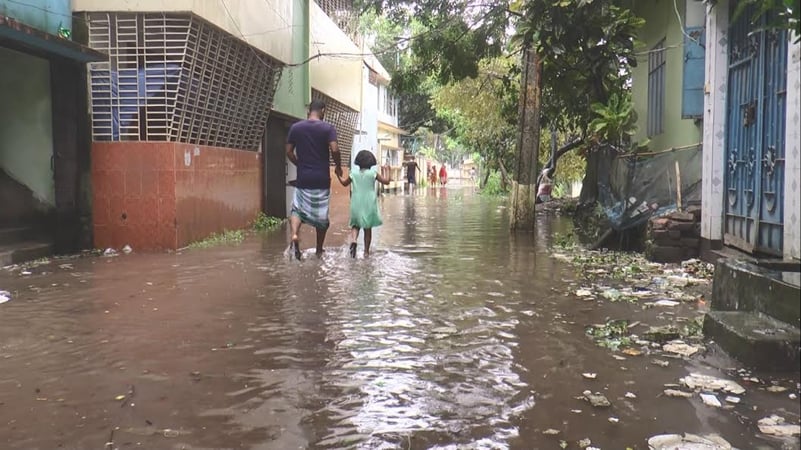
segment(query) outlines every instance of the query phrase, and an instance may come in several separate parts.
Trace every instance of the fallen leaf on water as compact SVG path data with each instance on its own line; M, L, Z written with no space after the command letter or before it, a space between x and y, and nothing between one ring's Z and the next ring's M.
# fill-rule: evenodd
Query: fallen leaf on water
M117 401L121 401L125 399L126 397L126 395L119 395L115 397L116 402Z
M633 348L628 348L621 351L625 354L631 356L640 356L644 353L643 352L637 349Z

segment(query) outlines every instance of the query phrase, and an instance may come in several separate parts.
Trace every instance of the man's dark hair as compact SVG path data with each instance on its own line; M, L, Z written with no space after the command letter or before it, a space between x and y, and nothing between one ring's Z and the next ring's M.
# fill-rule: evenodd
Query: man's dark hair
M318 99L314 99L310 104L309 107L309 111L312 112L321 112L325 109L325 105L324 101Z
M370 151L366 150L361 150L357 155L354 162L361 169L368 169L372 167L378 165L375 156Z

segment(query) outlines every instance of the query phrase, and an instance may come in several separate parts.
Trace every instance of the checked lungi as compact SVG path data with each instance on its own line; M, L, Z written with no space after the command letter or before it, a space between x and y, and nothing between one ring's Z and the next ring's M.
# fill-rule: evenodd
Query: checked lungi
M329 213L330 189L312 189L296 188L294 193L291 214L300 218L303 223L307 223L319 229L327 229L329 226Z

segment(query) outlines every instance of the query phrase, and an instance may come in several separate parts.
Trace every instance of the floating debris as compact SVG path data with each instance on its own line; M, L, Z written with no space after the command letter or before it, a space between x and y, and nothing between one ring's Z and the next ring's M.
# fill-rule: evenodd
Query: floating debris
M675 450L679 449L684 450L732 450L732 446L726 441L718 435L711 435L701 436L687 433L683 435L673 434L660 435L652 437L648 440L649 450Z
M627 392L624 397L630 399L636 399L637 397L637 395L631 392Z
M0 291L0 304L5 303L11 300L11 296L10 292L6 291Z
M583 398L593 406L596 407L610 407L611 403L603 394L597 393L593 393L588 390L583 392Z
M591 440L588 438L584 438L579 441L578 444L580 448L585 449L591 446L592 444Z
M588 297L593 295L593 292L589 290L585 289L580 289L575 292L576 297L577 296L582 297Z
M681 303L676 301L664 299L652 303L653 305L663 307L674 307L680 304Z
M774 414L768 417L758 420L758 427L761 433L782 437L788 437L801 435L801 426L794 424L787 424L784 418Z
M678 354L685 357L689 357L700 351L701 347L688 344L682 341L673 341L666 344L662 347L663 351Z
M663 392L666 396L670 397L691 398L695 395L692 393L674 389L666 389Z
M729 403L735 404L739 404L741 400L739 397L733 396L726 396L725 399L726 402Z
M716 395L712 394L707 394L701 393L700 396L704 404L708 406L717 407L722 407L722 403L719 400Z
M733 381L717 378L712 376L695 373L692 373L688 376L680 379L681 383L691 389L711 391L719 391L731 394L739 395L745 393L745 389L740 385Z
M585 379L589 379L593 380L597 378L597 373L582 373L582 375Z
M660 326L650 327L642 336L651 341L662 343L676 340L681 336L679 330L675 326L670 325Z
M620 422L620 419L616 417L609 417L608 420L611 423L616 424Z
M776 385L772 385L765 389L769 392L774 393L780 393L784 392L788 390L786 387Z
M561 431L560 430L552 429L548 429L542 432L543 435L557 435L561 433Z
M653 364L662 367L668 367L670 363L667 361L658 359L654 359L650 362Z

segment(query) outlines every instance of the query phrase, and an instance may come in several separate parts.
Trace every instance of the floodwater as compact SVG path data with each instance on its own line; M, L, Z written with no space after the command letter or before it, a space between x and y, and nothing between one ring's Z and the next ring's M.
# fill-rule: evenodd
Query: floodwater
M324 259L316 260L311 249L302 263L286 257L286 233L279 231L237 245L167 254L74 259L38 266L25 276L18 271L0 273L0 288L13 292L13 300L0 306L0 448L9 449L339 449L555 449L563 439L574 449L582 438L603 449L645 448L648 436L668 432L717 433L739 448L782 448L782 443L759 437L753 420L775 412L797 421L798 404L783 395L750 388L742 405L731 411L707 407L697 400L660 397L664 386L693 370L718 375L736 364L715 352L689 362L675 361L667 368L653 366L646 357L617 361L585 336L583 326L627 313L628 305L587 305L565 295L567 283L582 277L549 255L550 237L568 224L543 217L536 236L510 236L503 202L472 195L468 189L436 190L414 195L383 197L382 210L385 225L375 232L373 256L349 260L342 234L333 234ZM613 407L599 410L576 398L586 389L605 393ZM583 379L581 372L597 372L596 380ZM796 390L797 373L784 380ZM560 429L559 436L543 435L545 429Z

